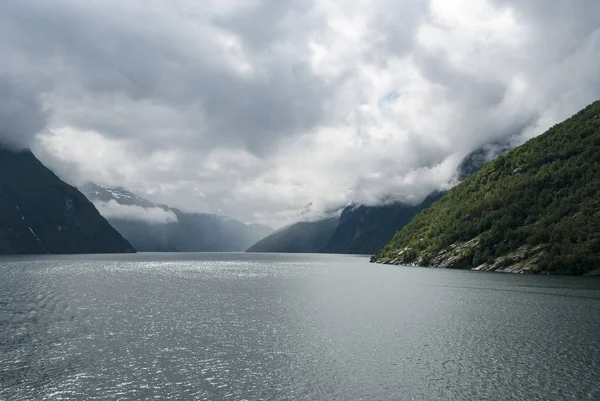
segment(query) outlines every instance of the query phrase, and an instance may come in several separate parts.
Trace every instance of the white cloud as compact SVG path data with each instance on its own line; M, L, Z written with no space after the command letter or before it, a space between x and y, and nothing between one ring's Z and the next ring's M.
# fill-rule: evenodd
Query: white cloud
M126 205L120 204L114 200L110 200L107 202L94 202L94 204L102 216L108 219L120 219L136 221L142 221L154 224L163 224L178 222L177 216L170 210L165 210L158 207L150 208L146 208L135 205Z
M191 211L210 212L279 226L295 219L309 202L315 215L351 202L375 203L392 199L417 201L433 190L448 186L462 157L486 143L508 141L516 144L536 135L600 97L600 3L591 1L441 0L304 1L291 0L140 2L53 0L0 1L0 50L5 57L0 72L41 100L22 103L47 110L39 136L26 136L37 155L70 182L96 181L100 184L126 187L159 202Z

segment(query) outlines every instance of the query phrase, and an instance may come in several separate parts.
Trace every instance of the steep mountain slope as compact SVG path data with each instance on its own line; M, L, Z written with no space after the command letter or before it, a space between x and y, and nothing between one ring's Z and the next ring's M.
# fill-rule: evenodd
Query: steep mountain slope
M269 234L273 231L270 227L257 224L246 224L236 220L210 214L185 213L177 209L154 203L122 188L103 187L92 184L87 184L81 188L84 193L99 209L114 227L140 251L151 252L184 252L243 251L248 247Z
M436 192L427 197L424 201L416 205L409 205L400 203L378 206L349 206L344 209L340 217L339 223L333 233L324 251L330 253L367 254L372 254L383 247L396 233L409 222L422 210L441 197L442 193Z
M450 191L401 230L388 245L373 258L377 262L401 264L413 263L424 266L489 270L570 274L581 274L600 268L600 150L600 102L596 102L562 123L552 127L549 131L485 165L482 169Z
M51 171L47 168L29 151L12 151L0 147L0 253L9 254L36 253L111 253L134 252L133 247L101 216L93 205L75 188L63 182Z
M323 252L335 229L338 223L338 217L309 222L299 222L283 228L270 235L247 249L247 252L269 252L292 253L318 253Z

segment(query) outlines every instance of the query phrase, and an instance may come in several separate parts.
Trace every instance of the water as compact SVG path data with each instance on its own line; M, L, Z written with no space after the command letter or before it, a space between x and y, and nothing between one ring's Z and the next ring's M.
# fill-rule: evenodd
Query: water
M594 278L544 277L371 265L365 257L320 255L200 254L142 254L117 256L28 257L0 259L0 400L128 400L133 399L196 400L600 400L600 281Z

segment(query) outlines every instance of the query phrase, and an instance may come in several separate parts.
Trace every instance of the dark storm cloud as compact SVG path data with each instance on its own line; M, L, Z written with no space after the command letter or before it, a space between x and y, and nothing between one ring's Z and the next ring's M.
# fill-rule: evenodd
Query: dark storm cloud
M196 132L187 136L183 143L175 142L173 145L192 146L195 144L202 147L221 144L243 146L260 155L280 138L312 127L324 117L322 103L327 99L327 84L312 75L304 62L275 55L265 60L263 55L247 54L250 63L255 56L263 58L257 70L249 72L250 76L232 71L232 65L227 65L220 50L208 41L204 42L202 35L195 36L196 25L211 24L193 17L184 17L187 25L177 26L169 17L145 10L139 2L130 2L138 7L126 7L123 10L108 1L103 8L102 3L71 2L71 1L4 1L0 6L0 21L8 28L13 43L12 52L25 53L29 62L47 64L45 71L35 71L36 78L54 86L56 91L77 103L77 98L98 96L95 109L67 118L81 129L93 129L118 138L142 136L144 140L152 139L146 130L140 130L144 122L134 119L125 125L121 120L117 126L110 122L112 113L119 108L114 99L102 99L103 95L124 94L125 99L142 102L147 101L184 112L184 118ZM228 18L227 24L220 24L234 33L245 33L243 30L259 29L266 25L259 19L265 16L264 12L247 13L246 8ZM273 12L266 3L259 9L272 14L269 18L274 25L281 18L287 6L282 4L273 7L281 12ZM249 25L241 26L242 32L233 31L236 25L231 25L237 18ZM268 41L252 45L260 46L259 52L269 52ZM198 114L209 116L204 120L205 125L195 124ZM204 27L199 32L208 35L216 32ZM243 43L260 39L243 36ZM284 35L281 27L270 34ZM16 71L20 66L12 66Z
M0 146L5 146L18 149L28 148L31 144L35 135L45 127L47 123L47 115L38 97L38 95L32 88L28 88L26 83L19 84L13 81L11 78L0 75Z

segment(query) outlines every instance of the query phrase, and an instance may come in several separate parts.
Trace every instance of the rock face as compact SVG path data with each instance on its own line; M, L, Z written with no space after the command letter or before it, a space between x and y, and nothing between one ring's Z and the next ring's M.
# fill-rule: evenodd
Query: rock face
M492 271L510 273L524 273L533 274L540 273L537 264L545 252L544 246L540 246L532 247L525 244L515 251L495 259L491 262L485 262L477 266L473 266L473 256L479 245L479 238L475 238L471 240L463 243L453 244L442 250L436 255L430 259L423 255L418 255L414 261L409 263L405 262L405 258L409 255L411 251L408 247L398 251L395 255L391 255L380 257L373 256L370 261L387 264L404 264L414 266L424 266L437 268L456 269L470 269L478 271Z
M495 159L447 193L430 207L419 214L407 225L372 260L376 262L440 267L527 273L570 274L589 274L600 269L600 150L600 101L589 106L561 124L557 124L545 133Z
M87 184L80 189L93 202L115 228L140 251L145 252L240 252L273 232L272 228L258 224L246 224L237 220L211 214L189 213L164 205L154 203L122 188L104 187L93 184Z
M51 171L47 168L29 151L16 151L0 148L0 254L35 254L112 253L135 252L134 248L103 218L92 204L75 188L63 182Z

